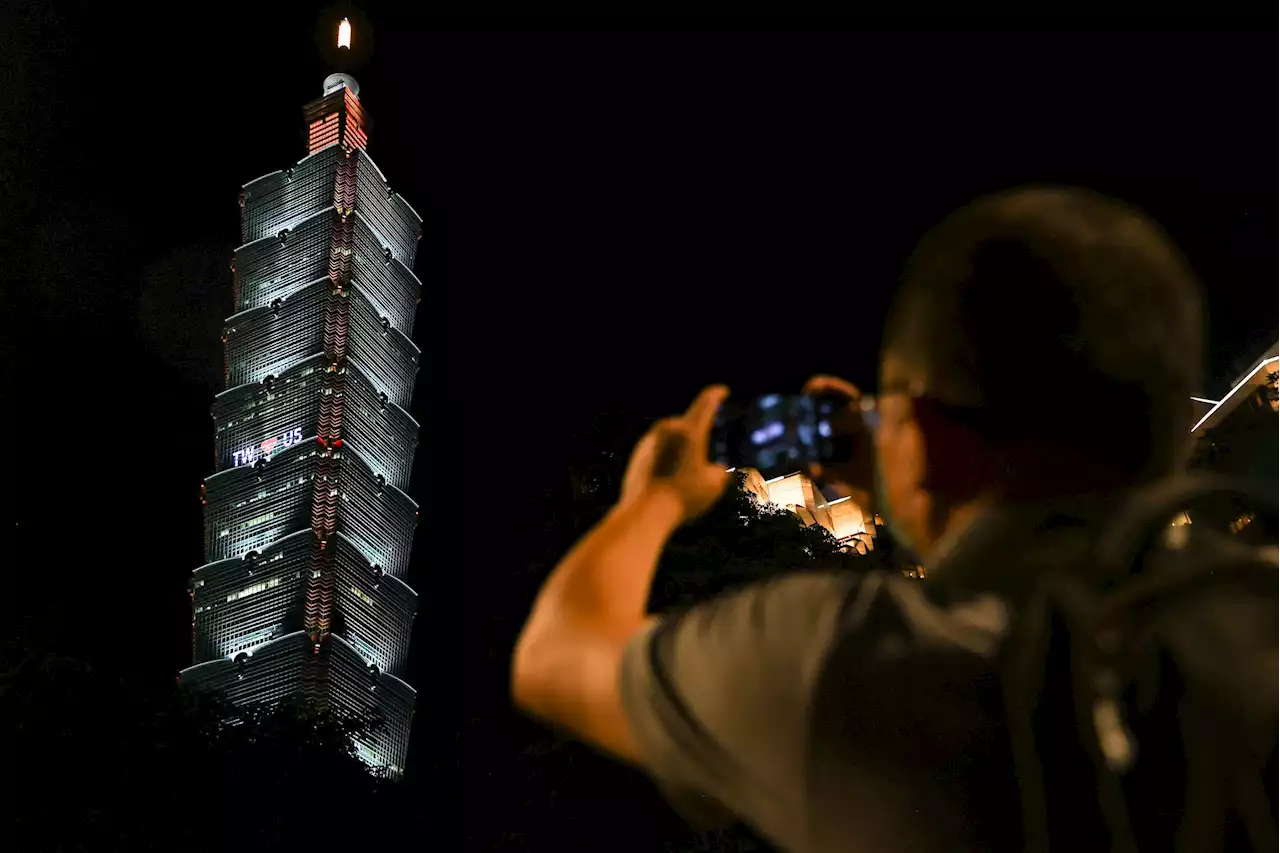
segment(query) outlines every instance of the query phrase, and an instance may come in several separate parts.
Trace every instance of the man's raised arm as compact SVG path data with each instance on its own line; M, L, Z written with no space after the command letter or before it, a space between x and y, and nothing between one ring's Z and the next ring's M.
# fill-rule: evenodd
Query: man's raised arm
M706 389L682 416L660 422L638 444L628 466L619 503L558 564L541 591L516 646L511 673L513 698L518 706L625 760L640 760L622 707L619 684L623 649L651 621L646 612L649 591L661 551L673 532L683 523L701 514L720 497L730 477L708 459L708 440L714 417L728 390L718 386Z

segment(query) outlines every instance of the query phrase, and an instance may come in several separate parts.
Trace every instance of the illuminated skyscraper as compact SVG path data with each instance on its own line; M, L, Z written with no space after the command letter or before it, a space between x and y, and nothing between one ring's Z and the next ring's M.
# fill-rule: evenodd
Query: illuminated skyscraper
M325 80L323 96L304 107L309 153L293 166L247 183L241 192L241 244L234 256L234 311L224 330L226 388L213 402L216 470L203 484L206 564L195 571L192 584L194 665L180 674L184 684L223 691L237 703L270 702L295 692L349 710L378 709L387 721L384 729L356 746L367 762L403 772L415 695L403 676L418 595L404 582L418 513L417 504L405 494L418 438L418 424L408 413L420 353L410 338L422 284L412 272L422 219L394 192L365 150L367 122L353 77L334 73Z

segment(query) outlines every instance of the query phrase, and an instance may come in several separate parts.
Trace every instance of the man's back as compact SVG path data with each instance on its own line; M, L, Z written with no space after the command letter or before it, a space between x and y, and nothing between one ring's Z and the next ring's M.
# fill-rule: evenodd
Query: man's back
M943 851L1008 849L996 840L1017 840L1017 799L996 663L1011 615L1005 600L991 593L949 596L906 579L870 575L851 598L845 623L814 689L806 779L809 834L802 849L815 851L866 850Z
M796 575L663 621L659 630L632 644L623 663L623 699L647 768L692 818L711 805L745 817L785 850L994 850L1016 846L1020 834L1018 804L997 661L1019 604L1037 575L1082 563L1105 510L1105 502L1092 501L991 514L975 522L941 557L927 582L880 573Z
M990 516L949 552L940 584L922 587L895 579L860 584L814 694L808 774L809 850L845 850L862 841L871 849L952 850L1270 850L1276 845L1276 623L1274 558L1208 528L1168 538L1167 519L1182 497L1245 484L1188 480L1159 484L1125 505L1059 507ZM1254 505L1265 515L1274 530L1274 501L1263 497Z

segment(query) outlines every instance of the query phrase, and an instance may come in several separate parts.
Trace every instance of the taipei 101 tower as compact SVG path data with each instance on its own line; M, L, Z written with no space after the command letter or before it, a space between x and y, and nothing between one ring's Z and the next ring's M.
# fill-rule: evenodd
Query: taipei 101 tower
M292 167L250 181L241 191L241 245L234 252L234 307L223 332L225 389L214 399L215 472L203 482L205 563L192 579L194 664L179 675L185 686L220 691L235 703L271 703L298 694L323 707L380 712L386 725L355 743L364 760L399 776L405 763L416 692L403 680L418 595L405 582L419 507L406 494L420 427L407 412L421 356L411 337L422 284L412 271L422 222L366 152L368 122L354 77L336 72L325 79L322 96L303 107L307 154ZM345 19L338 27L337 52L350 52L352 27Z

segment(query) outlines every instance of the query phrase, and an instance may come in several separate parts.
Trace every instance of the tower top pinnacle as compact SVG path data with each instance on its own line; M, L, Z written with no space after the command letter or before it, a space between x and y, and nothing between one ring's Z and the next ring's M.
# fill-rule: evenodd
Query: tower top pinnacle
M359 84L351 75L344 73L334 73L325 78L323 93L327 95L344 87L348 89L355 95L359 95ZM351 52L352 26L348 18L343 18L337 29L337 49Z

